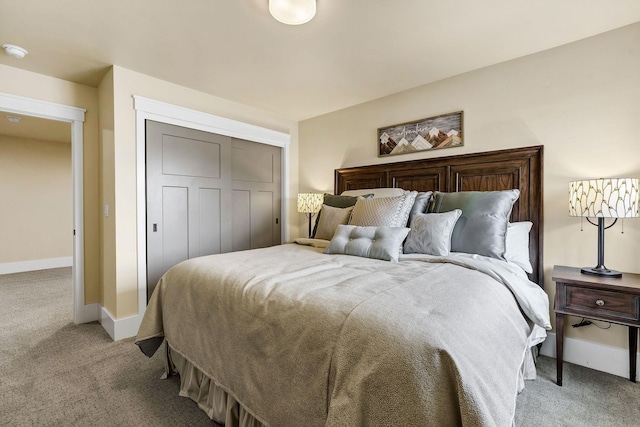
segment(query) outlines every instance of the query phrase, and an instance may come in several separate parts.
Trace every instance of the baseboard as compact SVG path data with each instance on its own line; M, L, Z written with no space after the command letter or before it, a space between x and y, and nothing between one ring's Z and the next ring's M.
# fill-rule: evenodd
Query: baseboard
M33 260L0 264L0 274L8 274L25 272L65 267L71 267L73 264L73 256L67 257Z
M563 344L564 356L564 361L583 366L600 371L623 377L629 378L629 350L588 341L567 337L565 335ZM548 337L543 344L541 354L547 356L556 358L556 333L548 333ZM637 366L640 367L640 356L636 353L637 361Z
M76 324L81 324L100 320L100 310L101 306L97 303L92 303L94 304L83 305L81 310L77 314L75 321Z
M115 319L107 309L103 307L101 307L100 323L112 339L115 341L135 336L137 333L142 320L142 315L137 315L121 319Z

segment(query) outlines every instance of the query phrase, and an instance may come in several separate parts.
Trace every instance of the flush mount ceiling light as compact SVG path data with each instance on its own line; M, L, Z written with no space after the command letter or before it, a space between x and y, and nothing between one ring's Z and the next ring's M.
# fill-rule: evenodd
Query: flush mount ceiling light
M22 47L10 44L3 44L2 47L8 55L18 59L22 59L23 58L27 55L28 51Z
M269 11L274 18L280 22L290 25L299 25L310 21L316 15L316 0L269 0Z
M6 116L6 117L8 121L13 123L17 123L21 121L21 118L16 116Z

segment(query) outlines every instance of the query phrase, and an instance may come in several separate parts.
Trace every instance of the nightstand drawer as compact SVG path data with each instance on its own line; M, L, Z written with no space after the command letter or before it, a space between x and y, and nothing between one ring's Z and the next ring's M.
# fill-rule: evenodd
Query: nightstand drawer
M614 318L640 321L639 305L638 296L630 297L622 293L576 287L569 285L565 287L566 293L566 309L598 317L603 316L614 320Z

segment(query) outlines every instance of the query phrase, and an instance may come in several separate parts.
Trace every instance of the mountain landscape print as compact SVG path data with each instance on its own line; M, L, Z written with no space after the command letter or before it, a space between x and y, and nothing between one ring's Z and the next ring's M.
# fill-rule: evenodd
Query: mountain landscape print
M463 146L463 112L459 111L438 116L378 129L379 156L383 156L409 153L440 148Z

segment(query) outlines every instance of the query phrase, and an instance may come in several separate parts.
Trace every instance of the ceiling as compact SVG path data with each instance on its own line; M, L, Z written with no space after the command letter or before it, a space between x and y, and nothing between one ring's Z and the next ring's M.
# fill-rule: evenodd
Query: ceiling
M0 0L0 42L20 45L30 52L22 61L0 53L0 63L96 87L106 71L113 64L204 92L276 113L291 120L303 120L435 81L561 45L640 21L640 1L636 0L339 0L318 0L317 15L311 22L300 26L286 26L269 17L267 0L134 0L89 1L85 0Z
M0 111L0 135L4 136L54 142L71 143L71 124L66 122L56 121ZM6 116L19 117L20 121L15 123L8 120Z

